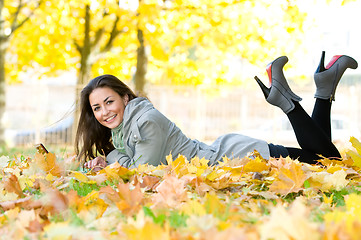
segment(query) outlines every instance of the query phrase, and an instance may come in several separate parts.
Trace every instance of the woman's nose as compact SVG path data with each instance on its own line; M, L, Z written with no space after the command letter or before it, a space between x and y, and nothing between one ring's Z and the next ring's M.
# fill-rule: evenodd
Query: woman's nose
M109 111L107 107L103 107L102 110L102 114L106 116L109 112Z

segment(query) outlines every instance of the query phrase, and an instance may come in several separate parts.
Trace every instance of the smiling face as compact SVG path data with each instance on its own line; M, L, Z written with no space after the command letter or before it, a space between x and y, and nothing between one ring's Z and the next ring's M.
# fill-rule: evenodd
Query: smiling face
M89 101L95 117L100 124L106 127L111 129L115 128L121 124L123 120L123 116L125 108L128 102L128 94L122 97L116 92L110 88L106 87L100 87L102 88L97 88L92 91L89 96Z

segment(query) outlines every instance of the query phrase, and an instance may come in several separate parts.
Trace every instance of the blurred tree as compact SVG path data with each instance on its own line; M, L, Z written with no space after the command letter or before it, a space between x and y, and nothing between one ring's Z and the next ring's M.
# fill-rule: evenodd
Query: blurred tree
M19 71L34 72L35 68L39 75L56 75L63 71L77 71L77 84L80 88L93 77L105 73L113 74L126 81L133 80L136 92L142 93L146 82L168 84L212 84L239 83L239 78L229 76L229 61L236 59L255 64L264 64L265 60L286 53L290 56L298 47L303 35L302 27L307 15L298 9L296 0L281 0L277 1L265 0L253 1L241 0L75 0L46 0L38 16L28 21L22 31L17 31L10 45L10 57L7 62L9 78L16 78Z
M35 0L31 1L21 0L12 0L10 1L0 0L0 146L5 144L4 133L4 128L2 125L2 121L3 115L5 111L5 101L6 97L5 92L5 67L6 59L5 57L11 41L15 33L25 26L23 25L30 20L36 10L40 7L43 2L42 0Z
M16 65L15 70L32 69L37 66L42 67L40 74L54 75L62 71L76 70L78 74L78 84L83 85L92 77L105 73L115 74L126 81L133 79L137 92L143 92L145 82L173 84L197 84L208 83L217 84L237 80L227 78L228 66L227 61L232 58L244 59L253 64L264 63L266 58L285 52L293 52L302 38L302 25L307 15L299 11L293 0L270 1L266 0L255 1L237 0L200 0L196 1L186 0L130 0L126 1L112 0L65 0L61 1L47 0L42 10L43 15L32 19L12 43L12 55L17 56L12 65Z

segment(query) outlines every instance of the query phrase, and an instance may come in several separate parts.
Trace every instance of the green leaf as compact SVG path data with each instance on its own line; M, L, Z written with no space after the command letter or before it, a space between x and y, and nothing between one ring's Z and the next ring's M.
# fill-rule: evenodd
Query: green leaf
M174 228L182 227L186 227L187 226L186 221L188 217L189 216L183 214L179 214L177 211L173 211L170 213L169 220L170 226Z
M310 184L308 180L305 180L304 183L304 188L306 189L310 187Z

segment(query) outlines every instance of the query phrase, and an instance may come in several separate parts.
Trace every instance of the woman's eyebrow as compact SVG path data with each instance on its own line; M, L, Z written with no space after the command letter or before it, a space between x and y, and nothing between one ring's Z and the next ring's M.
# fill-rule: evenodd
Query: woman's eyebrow
M107 97L102 101L105 102L112 96L109 96ZM91 105L93 106L99 106L99 104L97 103L95 104Z

